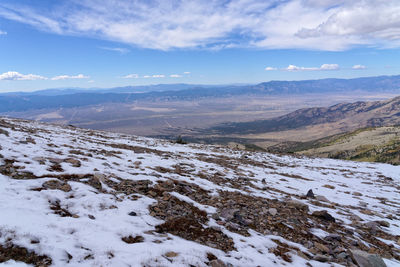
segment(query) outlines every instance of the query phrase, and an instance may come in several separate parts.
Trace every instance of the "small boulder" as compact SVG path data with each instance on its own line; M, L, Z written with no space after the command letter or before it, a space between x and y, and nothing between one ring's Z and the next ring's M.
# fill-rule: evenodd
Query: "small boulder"
M360 250L350 250L350 255L355 263L359 266L362 267L386 267L386 265L383 260L379 255L374 254L370 254L364 251Z
M220 217L221 217L227 220L232 220L234 217L234 213L235 215L236 210L227 208L223 209L222 209L220 213Z
M343 238L339 235L337 234L331 234L327 235L324 239L327 241L339 241Z
M323 211L316 211L312 213L312 216L314 216L326 221L333 222L334 222L337 220L325 210L321 210Z
M316 242L315 242L314 246L315 244L315 246L318 250L323 252L327 254L330 252L330 249L326 246L320 243Z
M59 181L60 180L50 180L43 183L42 186L45 189L56 190L60 190L65 192L69 192L71 191L71 187L68 183Z
M310 191L309 189L306 195L306 198L310 198L314 199L315 197L314 193L313 192L311 188Z
M372 222L368 222L364 224L365 227L370 230L375 230L375 231L379 229L379 225L378 222L370 221Z
M123 239L121 240L128 244L139 243L143 242L144 240L144 238L143 237L138 235L134 237L130 235L128 236L120 238Z
M309 209L308 205L299 201L295 200L289 200L288 202L287 200L287 205L288 205L295 208L299 210L306 211L306 213Z
M329 261L329 257L319 254L315 255L317 256L314 256L313 260L321 262L327 262Z
M273 208L269 208L268 210L269 214L272 214L270 215L275 216L277 213L277 209Z
M390 223L386 221L382 220L378 221L375 222L377 223L381 226L386 227L390 227Z

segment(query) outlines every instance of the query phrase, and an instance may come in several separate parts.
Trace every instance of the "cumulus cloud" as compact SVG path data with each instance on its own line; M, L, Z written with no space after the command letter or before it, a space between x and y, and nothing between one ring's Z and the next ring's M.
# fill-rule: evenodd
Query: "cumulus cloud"
M0 30L0 35L7 35L7 32Z
M161 74L155 74L157 75L152 75L152 78L165 78L165 75Z
M62 75L56 76L50 79L53 80L59 80L76 79L87 79L91 77L87 76L86 76L82 74L77 74L79 75L72 76L66 75Z
M182 77L182 75L174 74L173 74L168 77L174 78L178 78Z
M2 74L0 74L0 80L20 81L25 80L46 80L47 78L43 76L32 74L22 74L18 72L14 71L9 71Z
M366 69L366 66L357 64L358 65L354 65L352 68L352 69L359 70Z
M319 67L301 67L293 65L290 65L286 68L282 70L291 71L322 71L337 70L339 69L339 65L337 64L323 64Z
M134 78L135 79L139 78L139 75L137 74L128 74L128 75L121 77L123 78L130 79Z
M124 43L139 47L163 50L189 48L222 49L234 47L252 47L266 49L279 49L284 48L328 50L334 51L347 49L357 45L373 45L377 47L400 47L400 6L397 0L360 0L356 1L332 0L319 1L315 0L270 0L245 0L185 1L173 0L169 1L157 0L153 1L139 0L69 0L44 9L39 6L27 6L10 1L0 2L0 17L28 24L42 30L60 34L89 36Z
M183 73L185 74L188 75L186 74L190 74L192 73L187 71Z
M274 71L278 69L274 67L273 67L266 67L265 70L268 71Z

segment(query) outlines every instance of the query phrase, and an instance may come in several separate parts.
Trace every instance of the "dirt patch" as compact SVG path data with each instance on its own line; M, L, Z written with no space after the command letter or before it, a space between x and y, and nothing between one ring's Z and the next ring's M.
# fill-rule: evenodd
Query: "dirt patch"
M179 217L175 218L171 218L164 223L160 225L156 226L156 231L160 233L170 233L176 235L185 239L193 241L215 248L220 249L226 252L230 251L235 249L233 240L220 231L210 228L205 228L196 220L192 218L186 217Z
M34 266L41 267L46 267L51 265L52 263L52 259L45 255L39 255L32 251L29 251L25 248L13 245L14 244L9 244L7 245L0 245L0 263L10 261L8 260L13 260L19 262L23 262L27 264L33 264Z
M120 239L126 243L131 244L136 243L140 243L144 241L144 238L142 236L138 235L134 237L130 235L122 238Z

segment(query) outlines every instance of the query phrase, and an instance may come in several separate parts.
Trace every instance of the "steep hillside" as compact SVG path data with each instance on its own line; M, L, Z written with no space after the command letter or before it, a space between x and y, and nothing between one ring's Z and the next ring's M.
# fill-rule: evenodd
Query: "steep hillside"
M275 119L261 120L251 122L235 123L230 123L212 128L215 133L222 134L260 134L270 132L284 131L308 127L313 127L317 125L325 125L329 124L337 127L340 132L351 130L355 128L366 127L396 125L400 124L400 96L389 100L365 102L345 103L338 104L327 108L322 107L301 109Z
M362 260L374 261L382 266L400 266L400 176L400 167L391 165L285 156L237 151L223 147L188 144L182 145L159 140L5 118L0 120L0 262L23 262L37 266L279 266L361 266Z
M312 142L299 144L286 148L287 151L291 150L301 154L323 157L327 157L339 159L344 159L362 161L384 162L399 165L400 163L400 126L395 126L391 127L378 127L361 129L348 133L337 135Z

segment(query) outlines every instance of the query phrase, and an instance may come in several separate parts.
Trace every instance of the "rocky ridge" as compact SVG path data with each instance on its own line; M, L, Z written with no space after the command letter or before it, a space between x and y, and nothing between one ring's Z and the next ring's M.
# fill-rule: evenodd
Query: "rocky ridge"
M214 146L172 144L166 141L4 118L0 122L0 212L4 215L0 220L0 263L14 260L37 266L93 265L98 266L287 266L366 266L364 262L392 266L400 264L400 193L399 179L400 167L383 164L361 163L299 157L277 156L266 153L252 153Z

